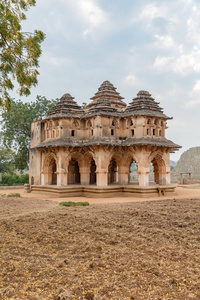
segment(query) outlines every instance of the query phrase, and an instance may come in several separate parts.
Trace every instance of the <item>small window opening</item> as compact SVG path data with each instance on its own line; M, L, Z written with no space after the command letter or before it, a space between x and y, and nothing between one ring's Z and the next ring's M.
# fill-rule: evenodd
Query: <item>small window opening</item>
M161 129L159 132L159 136L163 135L162 134Z
M93 130L91 130L91 134L93 137Z
M156 119L155 118L154 124L157 125L158 124L158 120Z
M147 129L147 135L149 135L149 129Z
M150 119L148 119L147 122L147 124L150 124Z
M155 129L153 129L153 135L155 135Z
M133 121L131 119L131 126L133 126Z
M111 130L111 136L115 135L114 134L114 130L112 128Z
M115 124L113 120L112 122L112 126L115 126Z
M132 131L132 136L134 136L134 128Z
M74 136L75 135L75 131L73 129L71 132L71 136Z

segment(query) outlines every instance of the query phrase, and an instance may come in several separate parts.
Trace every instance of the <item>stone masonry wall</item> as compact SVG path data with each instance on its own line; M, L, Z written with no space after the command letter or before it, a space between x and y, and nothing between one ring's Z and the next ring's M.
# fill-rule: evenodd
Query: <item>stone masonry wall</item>
M196 181L200 181L200 147L193 147L184 152L181 156L175 168L172 170L171 175L171 181L174 182L180 182L181 177L180 173L187 173L191 172L191 178ZM187 179L189 178L189 174L184 174L183 177L183 179Z

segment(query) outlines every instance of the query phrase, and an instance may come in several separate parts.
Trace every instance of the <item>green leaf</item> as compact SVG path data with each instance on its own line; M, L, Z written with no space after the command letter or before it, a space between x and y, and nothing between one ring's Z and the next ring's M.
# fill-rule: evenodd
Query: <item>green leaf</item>
M8 91L14 89L14 80L16 79L19 85L19 94L27 96L30 95L30 91L31 87L36 85L38 82L37 78L39 74L38 70L39 64L39 58L42 52L41 47L41 43L45 40L45 35L42 31L36 30L32 33L25 33L21 32L21 21L26 19L25 12L32 6L36 4L36 0L9 0L0 2L0 106L9 109L10 105L10 99Z

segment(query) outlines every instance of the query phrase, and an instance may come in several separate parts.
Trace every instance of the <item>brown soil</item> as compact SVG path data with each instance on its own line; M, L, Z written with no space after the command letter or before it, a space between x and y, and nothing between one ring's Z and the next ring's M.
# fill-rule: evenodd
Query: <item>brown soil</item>
M54 300L75 299L146 299L200 299L200 274L199 270L200 262L200 199L173 199L158 201L145 201L124 203L92 204L87 207L69 207L59 206L58 202L54 201L25 198L9 198L1 197L0 205L0 299L50 299ZM80 201L88 201L84 198Z

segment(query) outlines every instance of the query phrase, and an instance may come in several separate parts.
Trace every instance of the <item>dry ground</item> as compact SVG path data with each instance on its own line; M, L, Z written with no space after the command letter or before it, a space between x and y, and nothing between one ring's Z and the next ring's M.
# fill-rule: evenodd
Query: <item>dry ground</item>
M175 199L126 203L92 204L88 207L59 207L58 202L26 198L9 198L1 197L0 202L0 299L42 299L62 300L67 299L87 299L91 300L116 299L200 299L200 199Z

